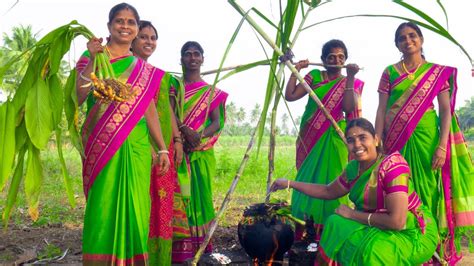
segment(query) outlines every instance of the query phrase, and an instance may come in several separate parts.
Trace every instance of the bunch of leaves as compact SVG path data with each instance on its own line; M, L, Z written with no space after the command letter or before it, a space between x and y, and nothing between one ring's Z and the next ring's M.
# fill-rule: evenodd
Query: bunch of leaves
M26 71L12 98L0 106L0 161L0 191L4 190L8 181L10 182L6 205L3 209L2 217L6 227L20 187L23 180L26 198L29 206L28 212L32 220L37 220L39 215L38 207L40 191L43 180L43 168L40 156L41 150L45 149L54 132L58 155L68 199L71 206L75 206L71 180L67 170L62 150L62 140L63 130L60 126L62 115L66 116L68 133L72 143L78 151L82 152L82 143L80 139L78 125L78 105L75 87L76 79L76 71L72 70L65 83L61 83L58 71L63 57L70 49L72 41L78 36L83 36L89 39L93 37L92 32L76 21L72 22L56 29L47 34L27 51L13 58L0 68L0 86L5 74L13 64L26 55Z

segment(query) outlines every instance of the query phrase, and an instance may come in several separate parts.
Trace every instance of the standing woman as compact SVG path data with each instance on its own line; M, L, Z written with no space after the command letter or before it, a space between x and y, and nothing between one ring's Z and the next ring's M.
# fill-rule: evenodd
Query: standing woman
M225 121L225 104L228 94L208 84L201 78L200 69L204 60L203 49L199 43L192 41L187 41L181 49L181 62L183 69L183 81L185 85L184 104L184 117L179 126L185 141L185 149L189 162L191 174L191 196L187 211L190 229L191 237L173 243L173 262L181 262L193 257L199 247L202 243L215 214L213 205L211 183L216 173L216 163L213 146L217 141ZM209 252L213 249L209 244L205 250Z
M348 160L348 153L344 143L323 113L317 106L314 100L308 97L308 101L303 115L297 144L296 165L298 172L296 177L297 181L321 184L325 185L330 183L341 174ZM347 64L347 78L341 74L341 67L345 64L348 54L345 44L339 40L329 40L322 48L321 60L326 66L326 71L312 70L305 76L305 80L325 106L341 128L345 129L346 121L360 116L360 99L364 82L355 78L359 68L354 64ZM322 200L309 197L295 190L292 196L292 215L300 219L312 216L318 238L326 218L333 213L340 203L346 203L347 199ZM285 95L286 100L291 101L299 100L307 94L303 84L296 85L296 77L291 75L286 88ZM309 60L302 60L295 65L297 70L308 67ZM301 238L301 228L297 228L296 239Z
M387 153L398 151L404 156L411 168L415 189L423 202L430 209L437 221L442 240L440 252L451 265L460 259L459 251L454 248L459 245L462 236L472 237L474 230L474 169L461 131L454 113L456 92L456 78L457 70L452 67L439 65L425 61L422 47L424 40L422 33L418 26L410 22L406 22L399 25L395 33L395 45L403 55L401 61L386 68L383 72L379 87L379 106L377 112L375 129L378 135L383 137L383 142ZM433 102L436 97L439 107L439 118L436 113Z
M86 201L83 234L83 265L144 265L148 265L147 245L149 226L150 204L150 172L152 160L149 138L149 134L159 147L157 162L161 170L161 175L169 169L168 152L164 143L153 98L163 77L164 72L133 56L130 52L130 46L138 31L139 16L135 8L128 4L122 3L115 6L110 10L108 26L110 36L106 45L101 45L102 39L92 38L87 44L88 51L84 53L77 63L78 78L76 82L78 100L80 104L87 100L87 116L82 129L84 146L83 169L83 182ZM107 102L94 98L90 93L90 76L93 71L93 64L96 54L106 52L118 80L130 84L137 94L133 98L125 102Z
M150 265L171 265L172 239L182 234L189 236L189 228L183 201L182 199L175 166L179 166L183 158L183 142L178 128L176 122L175 116L171 108L169 97L171 86L174 80L171 74L165 73L162 79L160 87L156 93L154 99L159 117L165 143L168 147L169 152L170 168L164 175L159 175L160 169L159 165L153 165L151 179L151 185L150 189L151 201L150 228L148 245L149 251L149 261ZM150 21L141 20L139 26L139 31L137 37L132 44L132 50L134 55L146 61L155 52L158 36L157 30ZM157 154L154 152L153 157L155 158Z

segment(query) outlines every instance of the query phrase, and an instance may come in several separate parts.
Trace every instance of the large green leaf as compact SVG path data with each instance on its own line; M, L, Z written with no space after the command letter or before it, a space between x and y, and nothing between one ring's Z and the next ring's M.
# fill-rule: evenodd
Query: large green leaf
M62 113L63 109L64 99L62 85L58 77L58 73L50 76L48 80L51 98L51 103L50 101L51 106L53 123L53 128L57 128L57 127L61 121Z
M71 176L69 175L66 164L63 154L62 147L62 133L60 128L58 127L56 130L56 140L58 155L60 160L60 164L63 176L63 180L65 185L66 190L70 206L75 209L74 191L73 189Z
M24 167L24 159L27 147L25 144L20 150L18 155L17 162L15 169L9 188L6 204L5 208L3 212L2 217L5 227L7 227L11 212L12 209L16 201L17 196L19 189L20 184L23 177Z
M71 141L74 146L81 154L83 153L82 142L79 131L78 124L78 115L79 117L78 104L76 90L76 77L77 73L74 68L70 73L68 78L64 87L64 110L68 124L69 136Z
M26 128L25 120L23 119L22 119L20 124L16 127L15 134L15 150L17 154L23 146L24 146L27 141L30 141L29 138Z
M43 178L43 170L40 159L39 153L39 149L32 144L30 144L28 148L28 156L26 172L25 179L25 193L26 197L29 207L29 214L33 221L37 221L39 214L38 210L40 190L42 184Z
M15 126L14 107L10 101L0 105L0 166L0 191L2 191L4 187L12 169L13 164L15 155Z
M46 145L50 137L53 130L53 119L51 107L51 94L44 80L40 79L37 79L35 84L28 95L25 104L25 119L27 131L32 143L38 148L43 149Z

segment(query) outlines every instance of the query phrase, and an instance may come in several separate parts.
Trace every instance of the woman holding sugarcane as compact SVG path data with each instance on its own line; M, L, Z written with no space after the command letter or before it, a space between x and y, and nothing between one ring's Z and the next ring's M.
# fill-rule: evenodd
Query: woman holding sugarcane
M296 165L298 172L296 177L297 181L321 184L325 185L330 183L341 174L348 160L348 153L344 143L322 111L310 97L307 103L301 122L299 136L297 142ZM347 76L343 76L341 70L345 63L348 56L347 48L341 40L330 40L323 45L321 59L327 71L321 71L317 69L312 70L305 76L305 80L334 118L343 131L347 120L360 116L360 99L364 82L355 78L359 68L356 64L347 64ZM313 198L294 190L292 197L292 215L301 219L313 217L318 239L326 218L333 213L339 204L347 201L346 197L332 200L322 200ZM299 100L307 94L303 84L296 84L296 77L291 75L286 87L285 96L286 100L291 101ZM298 71L309 66L309 60L303 60L294 65ZM296 235L297 240L301 237L302 228L297 228Z
M106 45L102 47L100 38L92 38L87 44L88 49L79 60L77 64L78 77L76 85L79 103L87 102L87 116L82 129L84 147L83 168L83 184L87 202L84 221L83 238L83 261L84 265L121 264L147 265L148 261L147 249L150 209L150 173L152 162L152 153L150 147L149 134L159 148L157 162L163 175L169 168L168 150L164 143L153 98L161 82L164 72L133 56L130 52L130 47L138 32L139 16L135 8L128 4L123 3L115 6L110 10L108 26L110 36ZM121 91L132 91L126 99L113 94L122 85ZM106 90L100 85L105 83Z

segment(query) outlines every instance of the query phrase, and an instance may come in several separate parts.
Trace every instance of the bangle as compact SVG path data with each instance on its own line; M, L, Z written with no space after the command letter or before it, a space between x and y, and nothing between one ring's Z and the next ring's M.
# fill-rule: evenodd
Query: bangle
M174 137L173 139L175 143L183 143L183 141L181 137Z
M178 129L182 129L181 128L186 126L186 124L182 123L184 124L181 124L178 128Z
M349 88L345 88L344 91L352 91L355 89L352 87L347 87Z
M167 150L160 150L156 153L159 154L169 154L169 151Z
M288 180L286 181L288 181L287 184L287 190L291 189L290 188L290 182L292 181Z
M447 152L447 150L441 146L438 146L438 149L443 150L441 151Z
M369 227L372 227L371 222L371 217L373 213L369 213L368 217L367 218L367 223Z
M84 76L82 71L81 73L80 71L79 76L79 77L85 81L89 82L93 82L92 81L91 79Z

